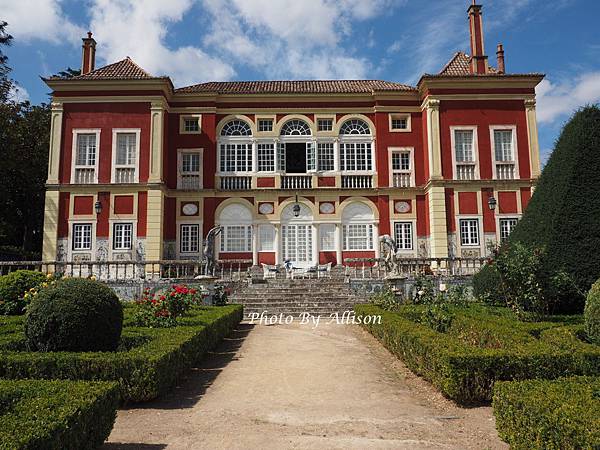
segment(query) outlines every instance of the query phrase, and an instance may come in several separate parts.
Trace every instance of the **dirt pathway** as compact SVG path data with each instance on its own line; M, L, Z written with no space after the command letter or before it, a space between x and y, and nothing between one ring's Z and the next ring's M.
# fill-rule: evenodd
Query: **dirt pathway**
M446 400L426 383L414 375L367 333L355 326L321 324L316 330L307 325L250 326L242 324L237 331L165 398L131 409L121 410L105 450L204 449L427 449L431 448L454 449L507 449L495 432L491 408L463 409Z

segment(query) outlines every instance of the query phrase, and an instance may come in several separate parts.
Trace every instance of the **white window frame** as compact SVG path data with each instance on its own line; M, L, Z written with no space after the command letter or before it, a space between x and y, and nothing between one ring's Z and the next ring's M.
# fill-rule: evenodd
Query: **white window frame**
M322 140L317 140L316 145L316 151L317 171L325 173L332 173L336 172L336 144L334 140L330 139L320 139ZM320 145L331 145L331 169L323 169L321 164L322 160L320 157L319 148Z
M315 118L315 128L317 133L322 134L330 134L334 132L335 130L336 123L335 116L321 116L317 115ZM320 130L319 127L319 122L322 120L326 120L331 121L331 129L329 130Z
M133 183L139 183L140 150L140 143L141 129L137 128L112 128L112 150L111 173L111 183L116 183L116 171L120 168L134 168L134 178ZM135 134L136 143L135 144L135 164L131 165L116 165L117 157L117 138L118 134Z
M483 234L482 221L480 216L457 216L457 231L458 241L461 248L465 248L469 249L474 248L481 249L483 244L484 238ZM461 222L466 220L471 221L476 221L477 225L478 240L477 244L467 243L469 244L464 244L462 238Z
M410 183L409 187L414 187L416 183L415 180L415 173L414 166L415 168L414 157L414 147L388 147L388 156L389 178L389 186L394 188L394 174L402 173L406 174L406 173L410 174ZM393 154L397 154L399 153L409 153L409 163L410 167L408 171L406 170L397 170L393 169Z
M478 126L450 126L451 147L453 164L453 179L460 181L471 181L469 180L463 180L458 178L457 165L466 165L462 163L458 164L456 157L456 152L455 131L472 131L473 137L474 176L473 180L480 180L479 156L478 135Z
M276 252L276 244L275 240L276 234L275 226L272 224L261 224L257 226L258 238L258 252ZM266 233L262 233L266 230L269 230L270 235L266 237Z
M183 255L198 255L202 253L203 243L202 222L197 220L190 220L188 221L178 221L177 224L176 238L177 246L177 252L180 256ZM182 237L183 236L182 229L185 226L196 226L198 230L198 251L183 251L182 246L183 242Z
M514 171L514 176L512 179L520 179L519 168L518 155L517 132L517 125L491 125L490 128L491 156L493 175L493 179L498 179L497 170L497 163L503 163L496 160L495 135L495 131L511 131L512 135L512 144Z
M110 233L109 240L110 238L111 251L114 253L124 252L128 252L132 251L135 247L136 241L136 225L135 221L131 220L123 219L117 220L110 220ZM131 225L131 243L130 247L126 248L117 248L115 245L116 233L116 225Z
M374 236L374 223L358 222L354 222L344 223L342 232L343 242L343 251L372 251L375 249ZM364 248L358 248L350 249L349 246L350 239L349 232L350 227L355 227L358 226L365 226L366 234L363 236L357 237L361 239L367 238L367 246Z
M392 223L393 227L393 236L396 243L396 251L405 254L413 254L416 248L415 241L415 236L416 220L397 220ZM397 240L396 225L398 224L406 224L410 225L410 241L411 245L410 248L400 248L398 238Z
M177 189L184 189L183 184L183 156L187 154L199 154L199 171L197 174L199 178L199 185L198 190L203 189L203 148L195 148L191 149L185 148L187 149L178 149L177 152L178 155L177 160ZM194 171L185 174L195 175Z
M227 225L222 225L223 229L220 236L220 246L219 253L248 253L252 252L253 236L253 226L250 224L225 224ZM244 250L233 249L229 240L229 233L231 228L245 228L245 234L246 246Z
M275 173L277 170L277 143L273 140L259 140L255 142L256 160L256 172L263 173ZM273 145L272 153L273 151L272 170L261 170L261 161L259 147L259 146L263 145Z
M202 114L180 114L179 130L179 134L186 135L195 135L202 134ZM195 119L198 124L198 131L189 131L185 129L186 120L190 119Z
M275 125L275 121L273 117L257 117L256 120L256 124L257 132L260 133L271 133L274 131ZM271 126L271 130L262 130L261 127L261 122L270 122Z
M521 219L521 215L517 214L509 214L505 215L497 215L496 219L497 241L499 243L503 243L501 226L502 221L509 220L514 220L518 223Z
M411 117L411 113L388 113L389 127L389 131L397 133L410 133L412 130ZM393 120L397 120L398 119L406 119L406 128L393 128L392 124Z
M339 139L339 170L344 174L373 174L375 171L375 166L374 143L371 135L356 135L356 138L352 135L345 135L344 137ZM348 166L347 162L348 160L347 155L344 153L346 144L352 144L357 145L362 144L366 144L366 151L367 161L370 160L370 169L353 169L349 170L344 167ZM356 149L355 148L354 161L356 166L358 161Z
M338 224L334 223L325 223L323 224L319 224L318 229L319 251L326 251L331 252L337 250L337 242ZM330 229L326 232L333 234L333 238L330 245L324 245L324 230L328 228Z
M96 235L97 219L91 216L87 218L75 219L69 219L68 224L68 235L67 240L68 242L67 259L72 262L74 255L87 254L91 254L91 260L95 260L96 242ZM83 224L91 224L92 228L91 235L91 249L87 250L73 250L74 236L74 225L81 225Z
M72 141L71 180L71 184L76 184L76 179L75 174L77 168L94 168L94 179L93 183L98 184L99 168L100 140L101 129L85 129L79 128L72 130ZM77 152L78 136L81 134L95 134L96 138L96 143L95 162L94 166L76 166L76 156Z
M218 153L217 164L217 175L238 175L247 176L256 171L254 165L255 157L255 151L256 143L253 138L246 136L238 136L234 137L228 137L219 139L217 149ZM223 152L222 146L226 146L229 145L235 145L234 170L226 170L231 168L227 166L227 161L226 159L225 170L221 170L223 158L226 157L226 148ZM246 145L246 151L248 152L246 155L246 164L247 170L239 170L238 165L238 145Z

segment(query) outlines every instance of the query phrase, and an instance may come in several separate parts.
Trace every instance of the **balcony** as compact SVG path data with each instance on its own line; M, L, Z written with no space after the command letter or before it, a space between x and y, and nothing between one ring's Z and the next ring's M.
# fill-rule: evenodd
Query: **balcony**
M281 177L281 189L291 190L306 189L312 189L312 175L286 175Z
M475 164L456 164L456 180L475 180Z
M95 182L95 167L89 168L76 168L75 170L74 183L79 184L90 184Z
M178 189L183 190L197 191L201 189L201 184L200 175L196 174L181 174L178 183Z
M115 168L115 183L135 183L135 168Z
M411 174L409 173L394 173L393 176L393 187L400 188L406 188L411 187Z
M358 189L373 188L373 177L370 175L342 175L341 180L342 184L342 188L354 189Z
M221 176L220 179L220 190L247 190L251 189L252 182L251 184L252 176Z
M496 175L497 179L504 180L510 180L515 178L515 167L514 163L496 163Z

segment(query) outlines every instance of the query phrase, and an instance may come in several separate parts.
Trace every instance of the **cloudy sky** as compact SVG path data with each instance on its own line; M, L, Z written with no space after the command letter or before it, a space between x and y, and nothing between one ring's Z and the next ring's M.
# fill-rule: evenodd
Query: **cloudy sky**
M209 80L339 78L376 78L415 84L422 73L438 71L456 50L468 51L469 41L466 10L470 0L117 0L0 0L0 19L9 22L8 32L14 36L14 45L7 50L14 77L21 85L20 97L36 102L47 101L48 88L38 79L69 67L80 68L81 37L90 29L98 42L97 67L129 56L153 75L169 75L177 86ZM548 156L562 124L577 106L600 101L600 35L597 31L600 3L596 0L482 0L484 7L486 49L493 63L495 46L499 41L505 45L508 72L543 72L547 76L538 89L538 114L542 152Z

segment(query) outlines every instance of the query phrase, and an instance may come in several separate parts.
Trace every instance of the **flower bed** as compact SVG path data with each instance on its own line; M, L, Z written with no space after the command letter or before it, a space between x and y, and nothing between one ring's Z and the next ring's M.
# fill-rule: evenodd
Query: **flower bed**
M135 308L125 308L125 319L120 348L114 352L31 352L26 350L22 317L0 317L0 378L16 379L29 378L96 380L116 380L119 384L122 399L126 401L145 401L155 398L174 385L179 375L198 361L221 340L230 333L243 317L242 307L238 305L221 307L199 307L191 309L186 316L178 319L178 326L171 328L155 328L135 327L132 315Z
M403 307L397 312L390 312L373 305L358 305L354 307L357 314L368 315L378 314L382 316L381 324L372 323L363 326L377 338L389 350L405 362L412 371L430 381L446 396L461 404L473 404L491 402L494 382L500 380L521 380L535 378L551 379L571 375L600 375L600 347L586 343L579 338L582 334L581 316L556 318L554 322L525 323L518 321L510 311L504 308L490 308L475 306L467 308L452 307L453 320L449 330L444 334L418 322L422 308L414 306Z
M497 382L494 388L493 403L497 429L501 438L511 445L511 449L543 450L588 449L600 447L600 377L573 377L549 381L545 380L534 380L515 382Z
M0 380L0 449L61 449L70 450L96 448L101 446L112 430L119 401L118 385L114 382L98 382L31 380Z

